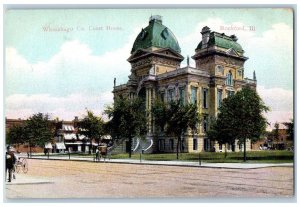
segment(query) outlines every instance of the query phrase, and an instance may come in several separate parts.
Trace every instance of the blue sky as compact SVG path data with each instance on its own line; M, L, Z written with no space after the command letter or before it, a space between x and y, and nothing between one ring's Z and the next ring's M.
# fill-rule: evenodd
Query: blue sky
M130 55L130 51L135 38L143 27L147 27L149 16L157 14L163 16L163 24L170 28L177 38L184 57L194 55L194 50L201 39L200 31L203 26L209 26L212 30L225 33L229 35L236 34L245 51L245 55L250 58L245 65L245 75L251 78L255 69L258 81L258 91L266 103L271 106L272 110L267 116L270 121L285 121L292 117L293 81L293 14L291 9L247 9L123 9L115 10L111 9L85 10L10 10L5 13L4 25L5 49L6 54L5 77L6 116L12 118L25 118L36 112L41 111L62 119L73 119L73 117L84 113L86 107L100 114L104 107L112 102L112 96L113 78L116 77L118 84L126 82L130 73L130 65L126 60ZM255 31L237 29L250 26L255 27ZM46 31L47 28L56 29L61 29L64 31ZM235 29L221 30L222 27ZM183 61L181 66L186 66L186 61Z

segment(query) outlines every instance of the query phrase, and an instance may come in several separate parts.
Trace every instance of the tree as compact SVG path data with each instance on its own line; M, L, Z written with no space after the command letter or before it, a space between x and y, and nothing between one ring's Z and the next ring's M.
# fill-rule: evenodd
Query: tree
M108 127L110 132L113 139L124 139L128 140L129 144L129 158L131 158L132 139L135 137L142 137L146 135L147 131L147 120L146 118L147 114L144 108L145 103L139 98L127 99L121 97L116 99L113 105L106 108L105 112L108 116L110 120L108 123Z
M55 129L53 123L49 120L49 116L46 114L38 113L33 115L29 118L29 119L25 121L24 128L25 132L24 133L25 138L24 140L29 143L30 151L30 155L31 153L31 147L36 145L42 147L44 147L45 143L50 142L54 139Z
M216 123L212 125L208 133L209 136L214 139L221 143L232 143L236 140L244 144L244 161L246 161L246 139L251 140L251 142L255 142L259 140L260 136L265 130L267 122L263 115L263 112L267 112L269 110L257 93L257 92L249 87L245 87L234 95L224 99L219 111L218 115L216 119Z
M79 129L78 133L83 135L89 138L90 142L90 149L89 153L91 153L92 145L92 140L94 140L99 144L102 136L105 135L104 126L104 122L102 118L100 117L95 116L93 112L89 110L87 110L87 114L82 120L78 122Z
M208 131L206 133L208 138L212 140L218 141L219 144L225 145L225 151L224 156L226 159L227 155L227 144L232 144L235 142L235 138L231 135L228 129L230 129L230 127L226 119L224 118L226 117L225 113L221 114L218 114L222 116L217 119L212 119L210 123L210 127ZM223 135L227 134L226 135L226 136Z
M23 125L15 125L7 131L6 142L8 144L21 144L25 143L25 129Z
M294 119L291 119L291 122L287 122L283 123L287 128L287 131L288 139L292 141L294 140Z
M158 99L156 100L155 101L151 112L155 120L155 126L160 129L161 132L164 132L165 127L168 121L168 109L166 104L162 101Z
M176 157L179 160L179 148L182 144L182 140L181 137L187 132L190 127L193 133L196 128L197 124L200 120L199 115L196 104L188 104L184 105L179 101L172 101L167 105L161 102L162 103L157 103L153 105L152 112L153 116L155 120L155 124L163 130L166 124L166 133L177 138Z

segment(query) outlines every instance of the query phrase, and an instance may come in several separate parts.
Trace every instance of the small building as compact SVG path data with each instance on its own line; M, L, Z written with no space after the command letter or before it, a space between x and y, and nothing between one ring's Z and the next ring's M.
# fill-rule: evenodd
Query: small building
M98 144L93 139L91 143L89 138L83 135L79 134L78 121L79 123L78 117L75 117L75 119L71 121L67 121L51 120L53 128L55 128L55 134L52 141L47 143L42 147L37 146L32 148L32 152L37 153L49 152L54 153L74 152L83 153L87 153L91 150L94 153ZM14 126L19 126L24 124L26 120L18 119L10 119L6 118L6 131L7 131ZM28 144L16 144L14 147L21 152L29 152ZM103 138L105 142L109 142L111 138L110 136L104 136ZM84 130L83 128L79 130Z

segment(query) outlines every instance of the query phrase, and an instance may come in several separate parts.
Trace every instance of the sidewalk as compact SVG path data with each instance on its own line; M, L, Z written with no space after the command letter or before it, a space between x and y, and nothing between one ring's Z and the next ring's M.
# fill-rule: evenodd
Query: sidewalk
M49 179L42 178L38 177L27 176L26 174L20 173L15 173L16 179L12 179L12 182L7 182L7 179L6 181L6 185L18 185L35 184L44 184L55 183Z
M211 163L201 162L201 165L199 162L185 161L153 161L147 160L125 159L108 159L99 161L95 162L94 158L88 157L81 157L71 156L70 158L65 156L50 156L49 159L47 157L41 156L35 156L29 159L33 159L54 160L75 161L81 161L94 162L98 164L103 163L109 163L128 164L132 164L155 165L175 166L186 167L197 167L216 168L239 169L253 169L271 167L293 167L293 163L258 163Z

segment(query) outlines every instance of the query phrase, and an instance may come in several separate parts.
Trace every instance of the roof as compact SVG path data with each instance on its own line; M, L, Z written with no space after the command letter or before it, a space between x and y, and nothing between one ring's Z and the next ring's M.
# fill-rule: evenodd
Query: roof
M137 36L132 48L131 53L132 54L139 49L146 49L150 47L166 48L170 48L174 50L179 53L181 52L178 42L175 36L171 31L171 30L162 24L162 21L160 16L156 15L157 16L151 16L150 18L149 25L145 28L142 29L138 36Z
M211 32L209 37L208 46L208 47L213 46L217 46L222 48L229 49L231 48L238 52L245 52L239 43L237 43L237 39L235 35L228 36L223 33ZM196 49L196 50L201 49L202 49L202 40L198 45Z

